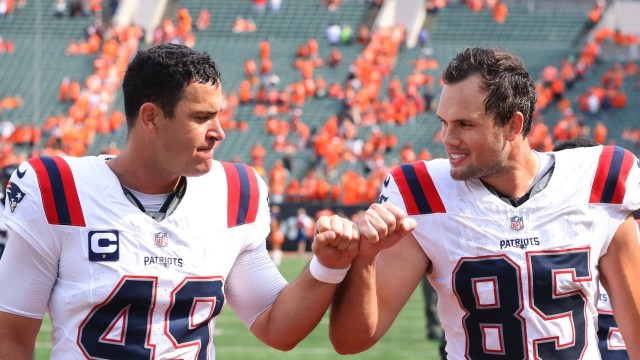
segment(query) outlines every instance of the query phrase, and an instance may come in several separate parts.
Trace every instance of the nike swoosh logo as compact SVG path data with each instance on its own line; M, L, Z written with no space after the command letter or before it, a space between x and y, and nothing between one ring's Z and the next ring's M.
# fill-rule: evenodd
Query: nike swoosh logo
M26 168L24 171L20 171L19 167L17 170L16 168L16 173L18 177L18 178L22 179L26 173Z
M383 183L385 188L386 187L388 186L390 181L390 177L388 176L384 181Z

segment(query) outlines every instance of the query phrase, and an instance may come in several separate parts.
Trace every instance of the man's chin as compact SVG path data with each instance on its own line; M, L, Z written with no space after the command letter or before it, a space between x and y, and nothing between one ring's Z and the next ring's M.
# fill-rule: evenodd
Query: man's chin
M460 181L468 180L465 178L460 176L459 174L451 172L451 176L453 180Z
M208 173L212 168L212 166L213 160L209 160L205 162L200 164L187 173L183 174L184 175L190 177L196 177L204 175Z
M474 174L458 170L451 169L450 174L452 178L453 179L457 181L464 181L476 178L478 177L473 175L476 175Z

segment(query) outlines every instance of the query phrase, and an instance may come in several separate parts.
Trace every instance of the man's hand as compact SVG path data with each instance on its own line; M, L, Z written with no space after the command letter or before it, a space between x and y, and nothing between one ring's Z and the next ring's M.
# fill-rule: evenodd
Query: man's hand
M394 245L409 233L415 229L417 224L415 220L407 217L405 213L398 207L388 202L380 204L375 203L370 206L357 222L360 237L359 256L371 257L376 255L381 251Z
M330 217L326 216L320 217L316 222L314 229L314 240L312 246L312 250L320 263L326 267L335 269L344 268L348 266L356 255L358 250L359 234L356 224L349 220L336 215Z

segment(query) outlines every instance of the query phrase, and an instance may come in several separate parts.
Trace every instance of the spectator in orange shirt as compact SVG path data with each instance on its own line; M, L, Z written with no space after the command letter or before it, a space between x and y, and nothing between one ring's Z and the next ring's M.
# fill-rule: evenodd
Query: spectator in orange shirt
M596 142L599 144L605 144L607 133L607 129L603 122L599 121L594 128L593 133L595 143Z
M343 204L348 205L353 205L358 203L359 199L359 187L357 179L359 175L353 170L349 170L344 172L341 178L341 182L343 187L342 191L343 193Z
M428 161L432 159L432 155L429 151L428 149L423 147L417 156L417 160L419 160Z
M627 97L624 91L620 90L615 90L611 93L610 100L609 98L612 107L617 109L625 107L627 104Z
M60 102L64 102L68 100L69 100L70 96L69 95L69 89L71 81L68 77L65 76L60 83L60 86L58 90L58 99Z
M497 1L493 9L493 17L495 22L499 24L503 24L505 22L506 18L508 15L508 8L506 4L502 1Z
M289 175L288 170L284 166L282 160L277 160L272 167L269 172L269 178L270 198L274 204L281 204L284 200L286 185L286 181Z
M271 53L271 49L270 44L268 40L262 40L259 44L259 55L261 60L268 59L270 58Z
M243 18L244 17L238 16L240 17L237 17L232 26L232 32L235 33L240 33L247 32L249 27L248 21Z
M624 71L626 75L626 76L630 76L633 77L637 75L638 75L638 67L634 61L632 60L628 60L626 64L624 66Z
M72 101L75 101L79 99L81 90L80 83L77 81L71 81L69 85L69 95L68 99Z
M307 45L308 53L308 57L312 59L317 59L318 57L319 46L318 41L314 38L312 38L308 40Z
M253 163L258 163L263 161L265 156L266 156L266 150L262 145L260 141L258 141L251 147L250 151L251 159Z
M475 12L479 12L483 10L484 4L483 5L483 0L466 0L467 5L471 11Z
M599 23L602 18L604 10L604 5L605 5L603 0L598 0L594 5L589 12L588 17L587 28L590 29L594 27L595 25Z
M342 55L338 48L333 47L335 48L332 48L328 57L326 61L327 65L334 68L340 66L342 62Z
M271 214L270 225L269 241L271 244L271 256L272 260L276 266L280 266L282 258L282 245L284 242L285 238L280 228L281 221L280 212L280 207L275 204L271 206L270 216Z
M208 10L204 8L200 10L196 23L196 27L198 31L203 31L207 29L210 23L210 14Z
M414 150L412 146L409 142L406 142L403 146L400 152L400 157L401 163L410 163L415 161L416 159L416 155Z
M249 80L243 80L240 85L238 92L238 96L240 103L244 104L248 103L252 100L251 89L251 84Z

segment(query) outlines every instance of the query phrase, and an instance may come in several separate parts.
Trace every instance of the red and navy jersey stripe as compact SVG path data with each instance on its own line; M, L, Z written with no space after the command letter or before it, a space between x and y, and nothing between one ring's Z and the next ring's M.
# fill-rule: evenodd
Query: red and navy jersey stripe
M85 221L77 190L72 172L67 162L58 156L49 157L43 156L27 160L33 168L37 177L43 203L45 213L49 224L58 225L67 225L85 227Z
M422 161L404 164L396 168L392 171L392 175L398 186L406 207L408 215L413 215L437 213L445 213L446 210L430 175L423 160Z
M259 205L259 191L258 184L255 172L251 168L246 165L238 163L227 163L223 162L222 165L226 174L228 189L228 206L227 217L228 227L231 227L255 222Z
M590 199L590 203L601 203L622 204L626 190L626 180L634 164L635 155L623 148L615 146L604 146L600 156L591 191Z

